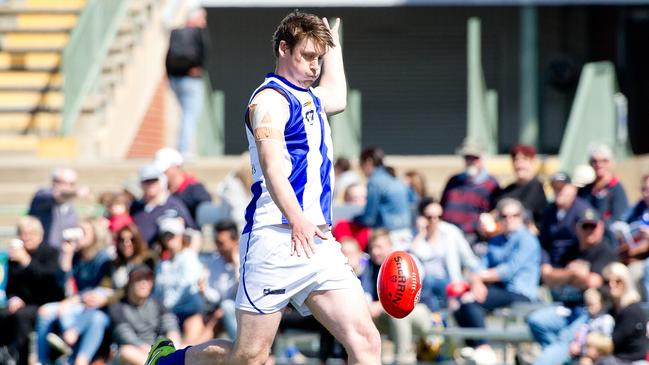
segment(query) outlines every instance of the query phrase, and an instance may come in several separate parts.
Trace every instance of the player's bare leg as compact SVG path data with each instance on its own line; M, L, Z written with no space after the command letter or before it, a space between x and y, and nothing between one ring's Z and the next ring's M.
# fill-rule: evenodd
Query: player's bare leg
M185 358L185 364L198 365L231 364L263 364L269 356L270 350L281 319L281 312L277 312L270 314L260 314L242 311L237 311L237 338L234 344L225 340L213 340L200 345L189 348L186 353Z
M348 364L370 364L377 365L381 363L381 342L379 333L372 320L366 300L360 287L355 288L313 292L307 299L306 303L317 320L321 323L343 344L349 356Z

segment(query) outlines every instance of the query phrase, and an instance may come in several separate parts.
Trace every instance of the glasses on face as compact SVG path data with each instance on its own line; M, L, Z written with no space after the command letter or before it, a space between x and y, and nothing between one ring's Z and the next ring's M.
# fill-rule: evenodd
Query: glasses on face
M499 215L500 219L505 220L516 218L520 218L521 217L521 213L507 214L502 214L502 213Z
M604 164L608 163L610 161L607 159L597 159L593 158L589 160L591 165Z
M604 284L609 286L612 284L614 284L616 286L618 286L622 284L623 283L621 279L617 278L607 278L609 279L604 279Z
M597 226L597 224L595 223L584 223L580 225L582 230L586 231L590 231L594 230Z

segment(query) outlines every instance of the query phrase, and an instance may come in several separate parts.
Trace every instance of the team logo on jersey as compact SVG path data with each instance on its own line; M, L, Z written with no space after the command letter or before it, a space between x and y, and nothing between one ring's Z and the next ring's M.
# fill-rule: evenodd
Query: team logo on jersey
M263 290L263 294L264 296L269 295L276 295L285 294L286 290L284 289L274 289L264 288Z
M303 104L303 108L304 106L305 108L311 105L312 103L311 101L307 101Z
M305 113L305 118L307 122L311 125L313 125L314 121L315 112L314 110L310 110Z

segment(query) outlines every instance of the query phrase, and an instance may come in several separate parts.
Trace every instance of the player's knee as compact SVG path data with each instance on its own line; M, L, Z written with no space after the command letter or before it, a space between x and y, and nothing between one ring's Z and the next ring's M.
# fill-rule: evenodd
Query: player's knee
M368 326L363 326L362 328L358 329L356 335L351 337L350 345L351 349L350 350L358 354L380 354L381 346L381 339L380 335L378 331L372 324Z
M248 345L244 347L238 347L235 351L233 355L234 363L237 364L255 365L259 364L260 365L265 363L269 356L270 352L270 344L257 344L253 345Z
M219 357L224 357L230 354L232 350L233 346L231 341L220 339L216 339L211 341L210 342L205 351L215 355Z

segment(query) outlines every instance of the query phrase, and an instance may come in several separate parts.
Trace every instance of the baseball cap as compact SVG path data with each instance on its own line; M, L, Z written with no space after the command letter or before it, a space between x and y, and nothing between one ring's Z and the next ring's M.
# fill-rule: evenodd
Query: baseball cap
M466 137L456 151L456 154L463 156L474 156L479 157L483 155L485 151L484 147L481 142L475 139L470 138Z
M170 233L175 235L179 235L185 233L185 225L183 219L179 217L165 217L160 219L158 223L158 228L160 234Z
M161 170L160 170L153 164L149 164L142 166L139 170L139 174L138 174L140 182L142 182L150 180L156 180L160 178L162 174Z
M156 152L154 161L154 165L162 172L164 172L172 166L181 166L184 162L181 154L175 149L166 147L161 149Z
M592 208L588 208L584 210L583 210L579 216L578 224L587 223L598 223L600 220L600 216L598 212L594 209Z
M573 183L569 174L565 172L556 172L551 178L551 183L559 182L568 184Z
M153 279L153 273L152 269L148 266L144 264L139 264L135 266L129 271L128 279L129 277L129 282L133 282L138 280L147 278L149 279Z

